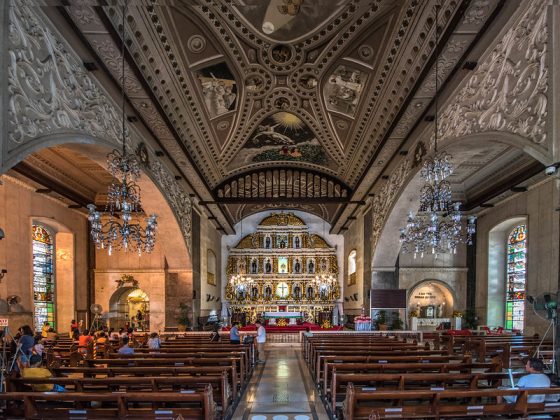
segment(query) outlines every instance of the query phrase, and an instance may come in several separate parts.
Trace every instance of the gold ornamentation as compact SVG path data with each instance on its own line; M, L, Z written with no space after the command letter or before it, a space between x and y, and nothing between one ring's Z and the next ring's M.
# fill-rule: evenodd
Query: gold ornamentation
M292 213L274 213L261 221L260 226L305 226L303 220L296 216Z

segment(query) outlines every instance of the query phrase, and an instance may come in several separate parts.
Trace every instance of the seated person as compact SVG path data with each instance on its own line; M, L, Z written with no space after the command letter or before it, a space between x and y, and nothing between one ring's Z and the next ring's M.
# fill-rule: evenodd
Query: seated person
M129 341L128 337L124 337L122 340L123 346L119 348L118 353L124 355L129 355L134 354L134 348L133 348L129 346Z
M238 323L236 322L234 322L230 331L230 343L233 344L240 344L240 334L238 328Z
M46 368L42 366L43 361L41 356L35 354L30 357L30 367L24 368L22 372L22 378L50 378L54 375ZM32 386L33 391L38 392L47 392L51 391L60 392L66 391L64 387L56 384L36 384Z
M106 333L102 331L101 331L98 336L96 340L96 344L105 344L107 341Z
M543 373L544 367L542 360L535 358L529 358L526 363L525 368L528 374L520 378L515 388L517 389L538 388L549 388L551 384L548 376ZM529 395L528 399L528 403L541 403L545 401L545 395L533 394L535 395ZM497 400L499 404L504 400L508 403L512 403L516 402L516 396L505 396L503 398L498 395Z
M152 332L147 342L147 344L148 348L152 350L159 350L161 347L161 341L159 337L157 332Z
M303 334L307 337L313 337L313 333L311 332L309 327L305 327L305 332Z

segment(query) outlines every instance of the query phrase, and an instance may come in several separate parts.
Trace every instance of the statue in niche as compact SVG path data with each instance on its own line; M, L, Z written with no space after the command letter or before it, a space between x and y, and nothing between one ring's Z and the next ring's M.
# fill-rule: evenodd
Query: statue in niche
M271 299L272 297L272 290L270 286L266 286L265 291L265 298L267 299Z
M327 291L327 289L325 288L321 288L320 291L320 299L325 300L328 298Z
M284 248L286 247L286 243L284 239L283 238L280 242L280 248Z
M300 286L295 286L293 294L294 294L294 298L297 300L300 300L301 298L301 290Z
M307 289L306 293L306 297L309 299L313 299L314 298L314 294L313 289L310 285Z
M321 259L320 272L326 272L327 270L327 262L326 258L323 258Z
M257 274L257 270L258 266L256 260L253 260L251 264L251 273L255 274L256 272Z
M295 248L300 248L300 241L299 237L296 237L294 242L295 244Z
M308 273L314 273L314 269L315 269L313 260L310 260L308 264Z
M299 260L296 260L295 264L294 265L294 272L296 273L300 273L301 265Z
M253 287L251 292L251 296L253 300L257 300L258 298L258 289L257 287Z
M271 245L271 241L270 237L266 237L265 240L265 247L266 249L270 249Z
M267 274L271 273L272 269L272 264L271 266L270 260L266 260L265 267L265 271Z

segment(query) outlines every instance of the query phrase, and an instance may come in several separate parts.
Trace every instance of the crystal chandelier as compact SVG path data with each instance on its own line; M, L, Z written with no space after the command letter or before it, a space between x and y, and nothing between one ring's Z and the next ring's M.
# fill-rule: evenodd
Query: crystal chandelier
M446 179L453 173L452 156L445 152L438 152L437 146L438 134L438 63L439 59L438 48L438 15L439 5L436 5L435 34L436 59L435 66L435 113L434 156L425 160L419 176L426 182L421 190L419 211L416 215L409 213L406 227L400 229L400 240L403 252L409 253L413 252L416 259L418 253L422 258L425 253L437 254L448 253L455 254L459 243L465 243L472 246L472 237L476 230L476 216L468 216L466 230L463 230L462 216L459 202L452 202L452 193L450 185Z
M317 275L312 281L313 284L320 290L330 291L336 284L337 283L337 279L331 274L320 274L322 275Z
M246 277L242 274L236 274L238 275L233 275L230 279L230 284L232 287L238 291L241 291L245 292L249 290L250 286L254 284L255 282L252 278L248 277Z
M153 213L146 221L146 228L142 227L138 216L142 212L140 192L140 188L136 182L140 176L140 168L137 156L126 152L125 99L125 74L124 51L126 3L124 3L122 17L122 49L121 53L122 75L122 151L116 149L108 154L108 168L112 175L112 182L108 189L108 199L104 214L96 210L95 204L88 204L89 215L88 219L91 225L91 236L98 249L107 249L110 256L113 249L138 252L139 256L143 252L151 252L155 245L157 222L157 216ZM103 217L108 217L109 221L103 222Z

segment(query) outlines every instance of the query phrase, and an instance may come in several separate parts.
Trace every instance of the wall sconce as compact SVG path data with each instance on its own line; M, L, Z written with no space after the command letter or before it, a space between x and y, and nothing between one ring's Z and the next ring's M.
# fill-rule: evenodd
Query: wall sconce
M0 281L2 280L7 273L8 272L7 269L1 269L0 272Z
M5 238L5 234L4 230L0 228L0 240L1 240Z

